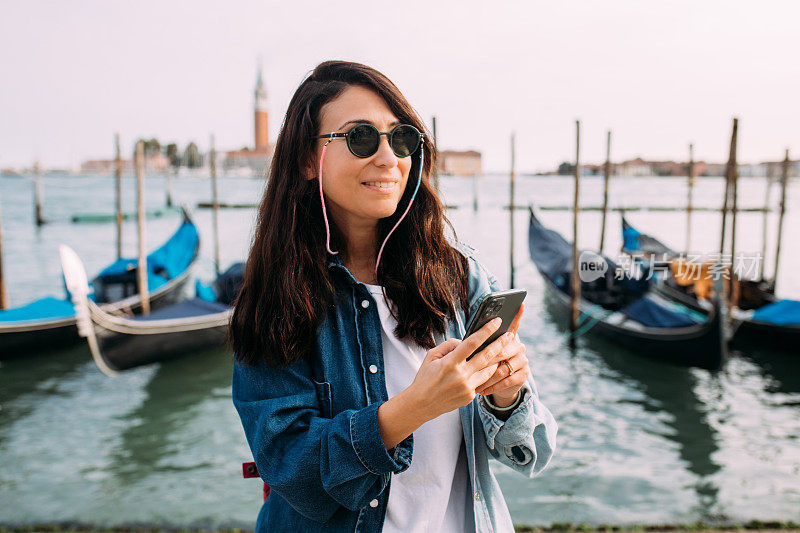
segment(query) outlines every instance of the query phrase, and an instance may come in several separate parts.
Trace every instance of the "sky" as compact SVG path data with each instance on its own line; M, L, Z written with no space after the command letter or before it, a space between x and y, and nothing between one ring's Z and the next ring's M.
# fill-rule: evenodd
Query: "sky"
M119 130L125 155L130 153L136 137L153 137L184 146L192 140L205 150L213 133L219 150L253 145L253 90L260 57L268 95L270 139L275 139L291 95L304 78L321 60L344 59L365 63L388 75L427 123L436 115L439 149L475 149L482 152L484 171L501 172L510 169L510 136L515 131L518 172L546 170L575 157L575 120L581 120L581 160L598 163L605 158L605 131L612 129L612 158L687 159L689 143L694 143L696 159L727 160L732 116L739 117L739 162L781 159L787 146L800 155L800 1L693 0L443 1L225 1L0 1L0 167L30 165L38 158L44 167L71 167L88 158L113 158L113 133Z

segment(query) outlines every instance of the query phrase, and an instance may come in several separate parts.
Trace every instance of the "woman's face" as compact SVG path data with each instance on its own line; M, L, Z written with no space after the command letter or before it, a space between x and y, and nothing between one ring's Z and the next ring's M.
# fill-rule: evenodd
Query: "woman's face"
M327 145L322 170L322 181L327 209L342 230L347 230L353 225L376 225L378 219L388 217L394 213L406 186L413 156L398 158L389 147L388 136L382 135L377 153L367 158L356 157L348 150L345 138L336 138ZM319 135L332 132L345 132L358 123L371 123L381 132L388 132L399 122L382 97L370 89L355 85L347 88L337 98L322 106L320 114L321 123ZM326 139L320 139L317 146L316 157L317 165Z

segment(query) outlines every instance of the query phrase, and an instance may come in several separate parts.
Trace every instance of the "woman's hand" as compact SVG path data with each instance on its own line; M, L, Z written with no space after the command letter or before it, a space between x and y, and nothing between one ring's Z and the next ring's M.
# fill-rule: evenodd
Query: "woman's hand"
M496 318L462 341L458 339L449 339L429 350L422 362L413 383L378 407L378 422L384 446L390 450L427 421L470 403L476 396L475 390L481 387L495 372L504 355L503 347L514 339L512 332L501 336L467 361L467 357L481 346L500 326L501 320Z
M521 304L517 313L509 328L509 332L513 334L514 339L504 345L501 360L494 374L477 390L478 394L487 395L492 393L492 402L499 407L507 407L515 401L520 390L530 374L529 362L525 354L527 348L521 342L517 333L519 328L524 310L524 304ZM511 375L507 364L501 362L507 360L514 371Z
M501 324L501 320L496 318L462 341L457 339L449 339L428 351L412 383L407 389L415 400L415 407L420 410L427 421L459 407L469 404L476 395L476 389L480 388L497 371L498 365L505 357L504 347L513 340L514 335L510 333L503 335L467 361L466 358L482 345Z

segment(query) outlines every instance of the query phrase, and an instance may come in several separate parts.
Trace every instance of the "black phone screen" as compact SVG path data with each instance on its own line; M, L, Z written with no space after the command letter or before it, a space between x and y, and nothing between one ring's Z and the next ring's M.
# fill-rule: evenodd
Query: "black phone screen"
M470 319L466 329L465 339L496 317L500 317L502 322L499 328L476 350L466 359L468 360L506 332L507 332L512 322L525 298L527 293L526 289L510 289L510 290L494 292L487 295L482 301L475 313Z

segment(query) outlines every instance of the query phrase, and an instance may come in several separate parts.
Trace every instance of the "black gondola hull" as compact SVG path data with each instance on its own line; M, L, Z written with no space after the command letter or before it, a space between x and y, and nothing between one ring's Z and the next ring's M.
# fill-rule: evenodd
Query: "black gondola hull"
M800 326L780 325L744 318L733 318L733 334L730 344L734 347L744 347L756 345L765 346L782 351L800 354ZM705 308L701 306L696 298L667 284L658 284L657 291L666 298L680 303L692 309L704 312Z
M651 328L636 330L620 327L600 320L588 330L587 334L599 335L642 356L656 359L676 365L702 368L713 371L718 370L724 365L726 359L721 330L720 316L719 312L713 312L708 321L692 331L685 333L661 334ZM568 317L570 312L570 297L559 289L543 276L546 286L546 294L550 301L558 312Z
M741 320L738 323L732 342L733 346L750 346L754 345L763 346L768 346L775 349L796 354L800 354L800 326L794 326L778 325L752 320Z
M110 367L116 370L121 371L136 367L178 358L185 355L215 348L224 349L227 329L227 325L220 325L196 330L153 334L125 334L104 330L95 324L98 343L103 357Z
M0 325L0 360L4 360L19 357L30 357L42 351L50 351L70 347L80 341L75 318L71 317L59 320L49 320L19 324ZM189 269L187 271L151 295L150 304L153 310L168 306L180 301L183 297L183 290L189 278ZM141 300L137 297L129 304L125 304L124 310L135 314L141 312ZM123 309L119 304L107 304L102 309L113 312Z
M40 323L32 324L32 329L18 327L0 328L0 360L4 360L29 355L33 352L39 352L68 347L74 345L81 340L73 318L58 321L54 324L46 324Z

